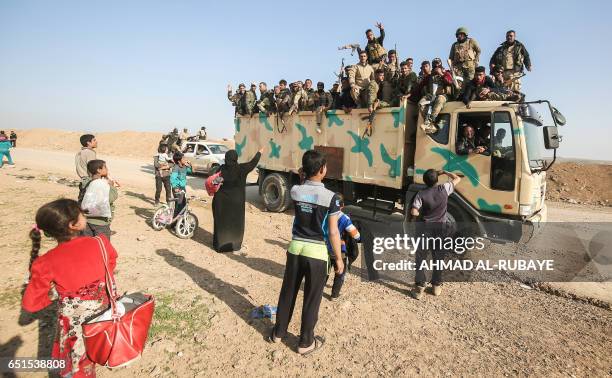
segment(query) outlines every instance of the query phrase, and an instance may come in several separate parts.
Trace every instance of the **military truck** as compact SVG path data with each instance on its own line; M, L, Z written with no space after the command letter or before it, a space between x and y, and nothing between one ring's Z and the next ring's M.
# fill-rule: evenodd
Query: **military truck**
M426 134L419 126L425 121L415 105L405 100L397 107L378 110L373 122L371 136L365 136L368 109L354 109L348 114L340 110L329 110L321 126L322 132L318 134L314 111L304 111L288 116L257 114L252 117L242 116L235 117L235 145L241 161L249 160L261 146L267 148L259 163L259 191L268 210L281 213L291 205L290 187L300 181L299 172L302 154L311 148L326 153L328 164L326 187L342 193L347 203L364 210L372 219L387 215L405 223L409 207L416 192L424 187L422 175L429 168L456 172L464 177L450 197L448 207L451 221L472 226L471 231L495 241L518 240L548 216L545 202L546 171L554 162L560 139L557 126L566 123L563 117L547 100L523 103L473 101L469 109L461 102L450 102L445 105L437 120L440 129L434 134ZM458 154L456 148L466 123L478 129L490 127L490 154ZM552 124L545 127L542 117L536 112L537 103L551 112ZM552 161L545 159L546 149L553 151Z

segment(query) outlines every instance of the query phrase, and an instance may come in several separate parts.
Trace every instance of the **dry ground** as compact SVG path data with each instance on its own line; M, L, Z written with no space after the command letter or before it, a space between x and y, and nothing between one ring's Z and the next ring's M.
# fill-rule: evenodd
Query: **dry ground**
M250 320L249 313L256 306L276 303L284 269L285 250L290 236L291 215L265 213L256 198L247 203L245 246L241 253L217 254L212 249L212 221L209 203L191 201L201 225L193 240L180 240L168 231L155 232L146 223L153 210L149 189L133 178L125 178L112 228L116 232L112 240L119 253L117 278L120 290L143 290L157 295L158 303L152 334L142 359L129 367L112 372L99 367L101 377L229 375L319 376L370 375L465 375L607 376L612 374L612 311L577 300L572 300L522 286L518 283L446 283L442 297L427 296L419 302L407 298L408 286L382 282L364 282L357 275L360 265L349 275L342 298L336 302L323 299L317 331L327 339L326 348L307 358L295 354L300 315L295 316L290 328L291 336L281 345L268 345L263 339L270 326L269 320ZM27 268L29 242L26 236L37 208L43 203L61 196L76 197L77 188L68 186L70 180L62 180L72 168L59 159L51 169L41 160L32 163L23 158L16 168L0 169L0 246L3 268L0 272L0 356L34 356L45 351L52 321L48 312L31 317L19 310L19 299ZM609 211L601 208L593 211L609 219ZM53 244L48 240L44 246L47 250ZM299 297L296 314L302 309ZM49 172L55 173L49 182Z

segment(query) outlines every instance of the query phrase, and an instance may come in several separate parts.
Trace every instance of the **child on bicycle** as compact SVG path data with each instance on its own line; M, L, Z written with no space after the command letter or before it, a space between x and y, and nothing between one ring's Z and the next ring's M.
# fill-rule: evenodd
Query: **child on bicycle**
M176 152L173 156L173 160L175 164L170 175L170 182L173 194L176 199L174 214L175 218L186 205L186 191L187 175L192 173L192 168L190 163L185 158L182 152Z
M345 240L349 237L355 240L356 242L360 242L360 234L357 228L353 224L349 216L341 211L344 209L344 199L342 193L336 193L339 202L340 212L338 216L338 229L340 233L341 245L341 253L345 268L349 266L347 254L347 246ZM332 300L339 298L341 289L344 282L347 268L340 274L335 273L332 288L331 296ZM331 244L328 239L327 246L331 260L335 266L336 264Z

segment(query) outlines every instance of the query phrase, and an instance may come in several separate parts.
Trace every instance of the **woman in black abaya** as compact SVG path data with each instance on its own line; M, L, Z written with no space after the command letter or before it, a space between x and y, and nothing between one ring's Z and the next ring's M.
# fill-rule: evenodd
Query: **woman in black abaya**
M223 182L219 190L214 196L212 205L213 211L214 225L213 248L218 252L228 252L240 250L243 241L245 217L245 189L247 176L257 165L261 156L262 149L260 149L250 161L245 163L237 163L238 155L236 150L230 150L225 153L225 164L221 166L220 170Z

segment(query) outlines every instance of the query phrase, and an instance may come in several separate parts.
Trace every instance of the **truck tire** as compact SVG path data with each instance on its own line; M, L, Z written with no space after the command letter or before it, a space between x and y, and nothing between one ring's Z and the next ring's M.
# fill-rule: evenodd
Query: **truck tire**
M262 196L267 210L274 212L283 212L290 206L291 202L289 183L288 179L285 175L278 173L273 173L268 175L263 179L262 186Z

